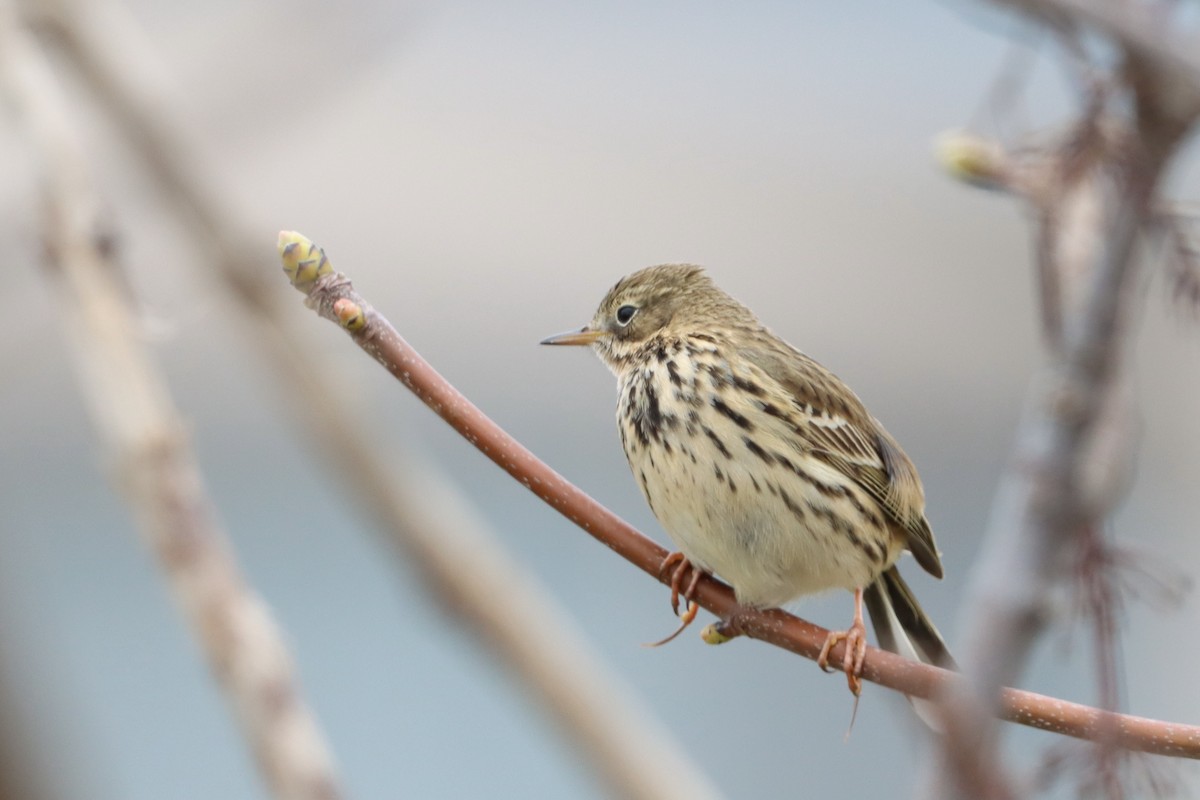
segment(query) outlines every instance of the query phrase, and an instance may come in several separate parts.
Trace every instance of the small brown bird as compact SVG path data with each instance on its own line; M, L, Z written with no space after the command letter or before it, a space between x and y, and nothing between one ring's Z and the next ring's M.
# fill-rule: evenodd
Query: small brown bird
M866 644L862 607L865 600L881 647L900 653L900 635L922 661L948 667L954 664L943 640L894 566L903 550L909 550L924 569L940 579L943 573L936 544L924 513L924 493L916 469L899 445L837 376L766 329L751 311L716 286L699 266L670 264L647 268L623 278L606 295L590 323L580 330L549 337L542 345L590 345L618 378L618 425L628 462L651 509L680 550L665 559L662 570L672 569L672 604L677 614L680 593L688 602L677 634L693 620L698 608L691 598L702 570L720 576L732 586L740 605L756 608L777 607L804 595L840 587L855 593L855 616L849 630L830 633L817 663L825 669L831 647L846 640L844 666L852 691L858 695ZM718 624L716 641L737 633L736 618Z

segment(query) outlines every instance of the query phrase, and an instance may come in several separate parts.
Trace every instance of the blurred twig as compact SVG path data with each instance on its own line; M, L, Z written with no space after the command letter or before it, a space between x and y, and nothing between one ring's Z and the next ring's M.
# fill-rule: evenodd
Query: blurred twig
M1130 57L1152 65L1158 73L1168 77L1170 91L1179 91L1181 97L1194 96L1200 83L1200 53L1194 39L1188 39L1172 27L1173 2L1128 2L1124 0L992 0L993 4L1014 9L1057 33L1089 28L1109 37Z
M429 470L396 465L396 459L382 460L369 433L356 421L332 388L315 349L304 346L309 337L282 312L281 296L264 265L257 230L246 223L198 165L170 104L132 64L150 62L152 49L120 7L109 2L42 2L41 30L54 38L134 146L176 211L184 216L201 252L212 253L216 275L248 310L247 319L260 325L256 341L267 344L275 365L291 385L290 404L305 417L303 428L393 544L412 560L436 598L498 656L574 742L577 750L619 796L645 799L714 797L718 794L707 778L635 701L540 590L532 577L521 573L466 510L467 502L429 477Z
M60 796L53 790L62 786L61 780L55 787L57 775L46 770L52 759L35 751L32 739L29 734L38 721L33 715L26 699L15 691L13 678L17 642L11 631L6 629L0 656L0 800L47 800Z
M946 727L933 780L941 797L1011 798L1017 793L999 754L998 730L991 718L1003 686L1017 680L1033 646L1050 621L1051 595L1057 587L1074 585L1078 563L1095 570L1109 570L1108 547L1101 534L1127 480L1131 458L1128 371L1124 363L1130 340L1128 327L1137 299L1137 246L1154 221L1159 180L1200 112L1200 64L1196 48L1173 34L1170 9L1159 3L997 0L997 4L1012 6L1054 31L1069 48L1087 30L1106 34L1122 52L1116 68L1103 78L1087 82L1081 118L1057 144L1019 157L977 144L968 150L986 155L976 162L980 174L1026 201L1034 211L1043 316L1052 363L1033 388L1011 466L1002 483L962 624L961 663L967 682L955 686L942 710ZM1115 705L1115 629L1109 580L1096 580L1104 596L1093 595L1103 702ZM1120 782L1110 773L1102 782L1110 797L1120 795ZM1115 731L1107 730L1098 739L1110 744Z
M181 421L165 386L140 338L107 231L99 221L99 200L63 94L39 46L23 29L10 2L0 3L0 48L4 84L40 154L45 170L48 266L62 301L66 334L75 352L80 378L96 424L118 467L120 482L140 522L147 543L157 555L175 596L240 722L264 778L276 797L289 800L332 800L341 796L331 755L297 685L283 637L266 606L245 582L209 503Z

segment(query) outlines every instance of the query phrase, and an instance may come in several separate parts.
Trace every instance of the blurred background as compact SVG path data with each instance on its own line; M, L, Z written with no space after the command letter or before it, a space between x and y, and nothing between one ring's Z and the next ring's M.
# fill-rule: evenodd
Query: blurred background
M507 2L328 3L226 0L197 4L135 1L130 11L151 34L206 167L262 228L262 269L277 272L276 230L289 227L309 235L445 376L551 465L655 538L666 542L628 474L613 421L615 381L590 353L538 348L543 336L584 323L607 288L627 271L662 261L698 262L770 326L847 379L920 466L948 577L937 583L907 564L914 589L954 646L957 616L1031 373L1039 363L1026 221L1013 200L954 184L931 159L937 133L966 124L1003 139L1066 119L1074 106L1048 45L979 6L935 3ZM338 757L349 797L600 797L600 787L508 677L428 603L414 575L392 558L307 449L270 367L120 138L77 85L78 110L152 336L242 564L289 634L301 681ZM30 759L51 769L61 796L129 800L264 797L249 756L120 499L81 402L39 264L38 173L11 115L0 124L0 231L7 248L0 354L0 645L17 712L31 720ZM657 651L638 646L674 629L666 590L600 546L487 462L328 324L313 318L281 275L279 284L340 364L339 384L387 448L429 460L467 490L507 546L545 582L624 678L731 797L906 795L915 778L923 740L904 700L869 684L848 740L851 700L842 677L754 641L707 648L692 631ZM1138 472L1116 527L1163 575L1194 577L1200 549L1192 524L1200 453L1200 331L1191 314L1172 308L1162 278L1151 278L1137 351ZM1174 609L1133 602L1124 618L1123 686L1133 714L1198 722L1196 595ZM1024 687L1089 703L1095 699L1088 632L1065 624L1040 650ZM1013 57L1033 70L1021 104L989 103L990 86ZM845 626L852 602L842 593L803 602L795 610L824 626ZM1012 727L1007 736L1022 764L1033 765L1055 738ZM1200 794L1200 773L1190 764L1168 767L1187 794ZM1196 196L1196 172L1185 164L1173 183L1178 196Z

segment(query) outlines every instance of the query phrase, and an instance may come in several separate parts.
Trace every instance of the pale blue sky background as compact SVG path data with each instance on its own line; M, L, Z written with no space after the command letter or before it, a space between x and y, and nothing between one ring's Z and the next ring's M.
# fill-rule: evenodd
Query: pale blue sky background
M1010 46L1010 22L967 5L928 3L527 2L355 3L225 2L189 5L139 1L133 11L153 34L203 157L262 231L263 270L278 270L273 247L278 228L303 230L449 379L553 466L662 541L628 473L613 425L614 381L589 354L538 349L541 337L586 321L604 291L623 273L660 261L697 261L776 330L848 379L921 468L948 574L940 584L907 567L917 593L954 644L957 612L1031 369L1038 365L1025 218L1010 200L951 183L930 158L935 134L973 119ZM395 566L305 447L269 369L137 167L87 101L79 112L123 235L122 247L152 320L152 334L244 567L288 631L306 691L330 738L352 798L602 797L600 789L520 691L426 602L411 574ZM232 724L104 472L109 469L83 413L37 265L36 179L28 154L7 117L0 127L0 229L10 253L0 336L0 643L21 655L15 680L30 708L46 715L41 743L69 796L113 800L263 797ZM673 627L665 591L558 517L473 451L326 324L310 320L342 367L340 382L388 448L428 458L466 487L508 547L542 578L614 666L731 797L907 795L923 742L902 700L869 686L852 737L842 740L852 707L841 678L753 641L708 649L692 633L657 651L638 646ZM1191 519L1199 467L1200 328L1166 307L1161 282L1151 284L1137 368L1143 436L1136 484L1120 518L1120 533L1190 577L1200 554ZM1135 605L1128 617L1124 679L1134 713L1197 722L1200 706L1187 665L1200 664L1193 597L1170 613ZM1087 639L1077 633L1044 644L1024 686L1081 700L1093 699ZM1053 63L1041 63L1024 112L984 131L1008 133L1063 118L1069 108ZM823 625L845 625L851 600L839 594L804 603L799 610ZM1049 738L1014 730L1015 750L1026 756ZM1179 776L1196 793L1200 776L1189 764Z

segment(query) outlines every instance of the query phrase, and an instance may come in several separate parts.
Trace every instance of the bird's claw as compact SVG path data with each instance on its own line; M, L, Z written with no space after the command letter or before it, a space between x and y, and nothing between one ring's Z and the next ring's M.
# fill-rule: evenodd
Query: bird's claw
M698 613L699 609L698 604L694 601L689 600L687 607L680 617L680 624L675 631L666 637L658 641L651 643L646 643L642 646L649 647L658 647L668 643L673 640L689 626L694 620Z
M856 619L849 629L842 631L830 631L815 662L824 672L833 672L828 663L831 651L838 643L846 642L842 662L842 668L846 675L849 689L856 698L860 695L862 686L861 674L865 660L867 642L865 627L861 619Z
M661 580L670 570L671 607L680 620L680 625L674 632L665 638L656 642L646 644L647 647L656 647L670 642L692 623L698 614L699 607L693 598L700 579L704 572L695 566L680 552L672 552L663 559L657 574ZM686 608L680 613L680 597L686 601ZM684 587L684 579L690 569L692 573L691 578Z

